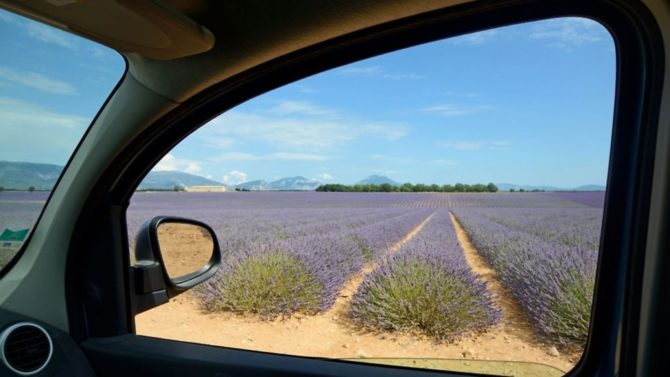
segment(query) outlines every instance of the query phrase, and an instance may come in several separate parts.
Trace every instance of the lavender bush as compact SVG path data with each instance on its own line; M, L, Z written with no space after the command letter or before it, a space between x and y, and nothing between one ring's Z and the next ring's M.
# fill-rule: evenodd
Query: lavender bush
M399 215L385 212L391 216L365 220L369 213L360 213L364 220L343 216L332 221L304 221L305 217L298 217L275 224L271 218L260 222L261 231L242 223L230 237L220 239L224 260L222 267L214 278L209 281L199 290L203 308L210 311L225 310L258 314L265 318L290 315L299 312L310 314L330 308L334 302L338 292L350 276L362 268L367 251L376 256L390 244L400 239L429 215L427 211L405 211ZM301 212L308 219L312 216ZM327 218L321 211L320 218ZM363 242L367 249L360 249Z
M588 334L597 260L597 252L587 243L569 244L540 238L533 230L525 231L520 227L506 226L496 221L486 214L496 210L455 209L454 213L467 231L476 247L494 268L502 280L528 314L538 334L547 340L557 342L565 347L583 346ZM563 223L534 224L538 228L545 227L549 229ZM523 217L516 216L517 221ZM574 217L578 222L580 217Z
M292 255L286 252L277 251L256 254L237 262L235 268L230 269L225 277L207 285L200 290L203 308L209 311L228 311L257 314L264 318L273 318L279 315L289 315L295 312L300 312L312 314L318 311L325 286L311 275L306 265Z
M495 323L500 318L500 313L493 305L484 283L478 281L465 261L463 253L457 241L453 226L446 210L440 210L417 236L383 261L380 266L367 276L352 299L350 315L354 322L365 328L399 331L417 330L439 341L452 339L468 331L480 330Z

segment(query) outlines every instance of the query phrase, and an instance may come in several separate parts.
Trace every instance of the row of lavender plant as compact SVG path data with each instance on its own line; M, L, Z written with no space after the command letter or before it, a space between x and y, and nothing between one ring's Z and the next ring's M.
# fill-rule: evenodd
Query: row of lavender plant
M463 252L457 240L455 232L447 210L438 210L433 217L417 235L405 244L395 253L388 255L374 271L367 275L352 300L350 314L353 321L364 328L391 331L419 331L439 341L453 339L467 332L481 330L496 323L500 318L500 311L494 306L484 283L477 279L466 262Z
M374 256L382 252L387 243L378 242L380 233L386 232L384 239L397 242L428 216L430 211L421 210L409 211L405 210L402 214L384 219L368 225L351 227L341 227L325 222L316 227L309 223L310 233L292 231L287 237L273 237L264 232L258 232L246 221L246 228L240 227L234 237L225 238L225 234L221 235L221 245L224 258L223 263L216 276L203 285L199 292L203 308L212 311L220 310L258 314L263 317L287 316L297 312L311 314L325 310L332 306L339 291L351 275L361 270L366 256L361 247L361 240L374 249L370 251ZM321 219L327 219L331 210L321 210ZM354 219L342 223L351 224Z
M543 240L561 243L566 245L585 248L597 252L600 241L600 235L603 212L602 208L559 208L530 209L526 208L500 208L479 210L481 214L502 225L516 230L529 233Z
M503 283L512 293L527 313L538 334L547 341L551 341L567 347L582 347L586 341L589 326L597 257L597 252L589 244L568 244L542 238L532 231L525 231L520 228L507 226L495 221L485 214L485 210L460 208L452 210L471 238L475 246L498 273ZM560 222L534 224L536 228L555 228L566 223ZM506 214L517 219L528 213L509 210ZM576 221L580 221L580 216L571 216Z

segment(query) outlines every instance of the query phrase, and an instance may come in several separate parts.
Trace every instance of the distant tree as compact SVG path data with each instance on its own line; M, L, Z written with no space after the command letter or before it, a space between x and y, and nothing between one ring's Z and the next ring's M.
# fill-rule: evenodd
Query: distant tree
M181 186L177 185L176 184L173 188L173 191L176 192L183 191L183 188Z
M28 189L29 192L33 192L35 191L35 187L34 186L30 186Z
M384 184L379 185L378 190L382 192L391 192L393 191L393 187L391 184L387 183L382 183Z
M408 182L399 186L395 186L388 183L378 184L357 184L353 185L331 184L323 184L318 186L314 191L321 192L498 192L498 187L492 183L486 185L479 183L470 185L468 184L458 183L454 185L446 184L445 185L431 184L430 185L421 183L413 184Z
M414 192L424 192L428 191L428 187L424 184L420 183L416 183L418 184L414 185Z
M510 188L509 192L510 191L511 192L515 192L515 189L514 188Z
M446 184L442 186L442 192L453 192L455 187L449 184Z
M486 186L482 184L473 184L475 185L471 185L469 191L472 192L483 192L487 191L487 186Z
M5 190L4 186L0 186L0 192L3 192Z
M519 192L525 192L525 189L521 188L520 187Z

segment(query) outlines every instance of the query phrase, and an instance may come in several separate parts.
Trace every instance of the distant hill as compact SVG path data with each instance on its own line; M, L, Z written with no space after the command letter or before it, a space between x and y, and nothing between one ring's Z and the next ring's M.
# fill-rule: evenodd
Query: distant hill
M584 186L579 186L573 189L576 191L605 191L606 187L602 185L582 185Z
M321 183L315 180L309 179L299 176L284 178L271 182L270 185L271 189L276 190L291 190L308 191L312 191L316 189Z
M223 183L196 175L178 171L151 171L139 185L138 189L145 190L149 189L170 190L176 186L182 188L192 186L221 186Z
M58 165L33 163L27 162L16 162L0 161L0 185L6 189L24 190L28 190L31 186L38 190L51 190L62 171L63 167Z
M289 177L280 179L269 183L263 180L259 180L251 181L236 185L235 188L238 189L254 191L269 191L273 190L292 191L314 191L320 184L320 182L299 176L294 177Z
M252 181L246 182L234 186L235 188L236 189L256 191L264 191L271 190L269 183L264 180L256 180Z
M44 164L25 162L16 162L0 161L0 186L6 189L21 190L28 190L31 186L38 190L51 190L62 171L63 166L50 164ZM140 184L139 189L151 189L168 190L172 189L176 186L182 187L208 185L223 185L222 183L196 175L177 171L151 171Z
M357 183L362 185L369 184L379 185L387 183L392 185L393 186L400 186L401 184L387 177L378 175L372 175L362 180Z

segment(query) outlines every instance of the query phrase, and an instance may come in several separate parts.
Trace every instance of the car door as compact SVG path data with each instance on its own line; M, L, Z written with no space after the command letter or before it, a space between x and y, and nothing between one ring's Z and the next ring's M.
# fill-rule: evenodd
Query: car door
M140 274L127 251L126 211L134 191L152 167L181 140L216 115L272 89L322 71L383 53L454 35L549 17L578 16L596 19L609 29L617 45L616 103L601 246L607 253L601 253L588 344L573 374L652 374L662 369L662 337L668 326L658 322L664 312L658 305L665 291L662 270L667 264L667 237L662 230L667 221L667 147L667 99L661 103L664 80L664 47L658 20L669 16L662 4L610 2L489 2L443 7L443 3L418 10L384 3L371 7L347 5L306 9L326 18L313 24L303 19L304 8L284 8L286 21L277 41L269 31L266 41L253 34L223 40L225 47L202 56L182 57L195 51L169 51L163 56L154 50L102 39L125 51L130 69L89 130L56 187L30 242L3 280L3 324L31 321L41 324L54 339L53 368L40 372L64 375L330 375L422 375L451 373L231 349L135 335L134 317L140 310L140 296L152 291L138 290ZM262 5L251 5L243 19L263 31L267 17ZM47 18L51 14L11 2L8 8ZM178 289L160 273L153 278L160 290ZM226 10L212 4L201 4L202 8L189 10L195 15ZM210 47L207 32L193 34L198 46ZM216 59L230 64L222 71L211 68ZM312 39L301 45L299 36L307 30ZM152 295L145 308L165 301ZM159 270L164 262L159 257L152 261ZM226 57L228 50L241 55ZM333 26L326 20L341 20Z

